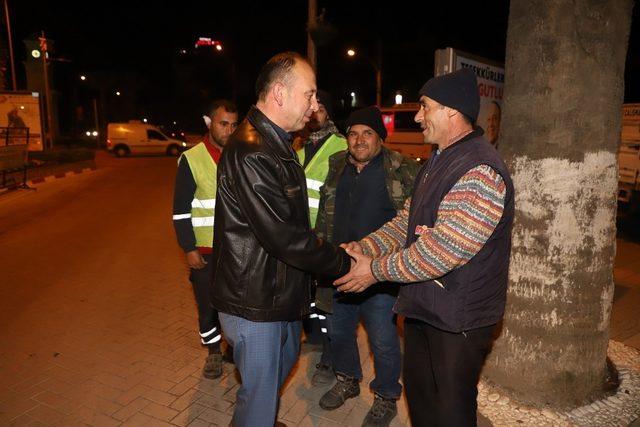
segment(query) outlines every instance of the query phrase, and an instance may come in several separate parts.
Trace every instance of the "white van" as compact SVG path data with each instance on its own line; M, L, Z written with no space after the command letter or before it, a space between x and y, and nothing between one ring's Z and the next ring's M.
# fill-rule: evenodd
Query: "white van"
M397 151L406 156L415 159L420 162L428 159L432 150L433 145L424 143L424 138L421 127L414 119L416 114L420 108L419 103L404 103L381 109L383 121L388 134L384 144L391 149Z
M177 156L183 151L191 147L196 144L186 142L168 137L156 127L139 121L130 121L126 123L109 123L107 129L107 149L119 157L123 157L132 154L155 154L162 155Z

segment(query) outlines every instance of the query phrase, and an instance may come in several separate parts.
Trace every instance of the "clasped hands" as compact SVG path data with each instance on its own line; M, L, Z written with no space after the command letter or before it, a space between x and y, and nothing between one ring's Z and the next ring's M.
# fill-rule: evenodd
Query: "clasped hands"
M351 265L349 273L334 281L334 284L340 292L362 292L378 281L372 273L371 266L372 258L364 254L361 245L357 242L348 242L340 245L351 258Z

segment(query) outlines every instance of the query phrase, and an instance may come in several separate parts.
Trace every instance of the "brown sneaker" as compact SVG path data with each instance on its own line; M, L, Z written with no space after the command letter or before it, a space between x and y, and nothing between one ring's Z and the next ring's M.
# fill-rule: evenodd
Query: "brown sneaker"
M214 353L207 356L203 370L203 377L210 379L214 379L219 378L222 374L222 366L223 362L221 353Z

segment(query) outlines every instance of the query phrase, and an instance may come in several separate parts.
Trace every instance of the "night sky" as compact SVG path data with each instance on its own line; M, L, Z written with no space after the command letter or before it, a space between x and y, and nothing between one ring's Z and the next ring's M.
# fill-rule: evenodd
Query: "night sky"
M9 0L16 57L19 88L25 88L24 69L21 64L27 54L22 39L32 38L44 30L48 38L55 40L55 56L72 62L55 62L56 86L68 96L61 96L63 110L72 110L71 105L86 103L90 97L100 96L102 108L107 120L125 120L148 116L152 122L161 123L177 120L187 128L201 127L200 118L208 101L216 97L234 97L242 112L255 101L253 86L261 65L275 53L286 50L306 52L307 1L170 1L114 1L92 2ZM373 68L363 57L348 59L345 54L346 47L354 47L361 53L374 58L377 38L381 39L383 80L383 105L391 105L396 91L402 91L406 101L416 101L418 88L433 74L434 51L439 48L452 47L500 62L504 62L509 1L503 0L476 2L430 2L388 1L378 5L373 2L350 2L334 0L318 0L318 12L325 8L325 22L337 29L334 38L326 45L318 48L318 86L332 92L336 100L347 100L349 92L356 91L363 105L375 103L375 81ZM626 102L640 102L640 64L637 22L633 22L627 64ZM225 47L222 53L201 49L194 53L194 42L201 36L220 40ZM84 73L92 80L82 84L77 77ZM124 95L114 100L114 90L121 90ZM188 55L180 55L180 49L188 49Z

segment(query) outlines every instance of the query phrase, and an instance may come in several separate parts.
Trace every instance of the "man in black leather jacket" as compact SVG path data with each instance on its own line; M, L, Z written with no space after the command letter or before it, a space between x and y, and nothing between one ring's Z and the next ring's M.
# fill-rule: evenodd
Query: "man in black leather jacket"
M302 129L317 108L315 74L305 59L294 53L283 53L275 56L265 64L256 82L257 104L249 110L246 118L231 137L223 153L218 169L218 189L216 198L214 234L212 304L218 310L223 330L234 349L234 360L242 378L242 384L238 391L233 421L235 427L273 426L277 413L279 389L298 357L302 317L308 314L312 297L311 273L331 279L349 272L350 258L342 249L320 239L311 231L304 172L291 145L291 132Z

